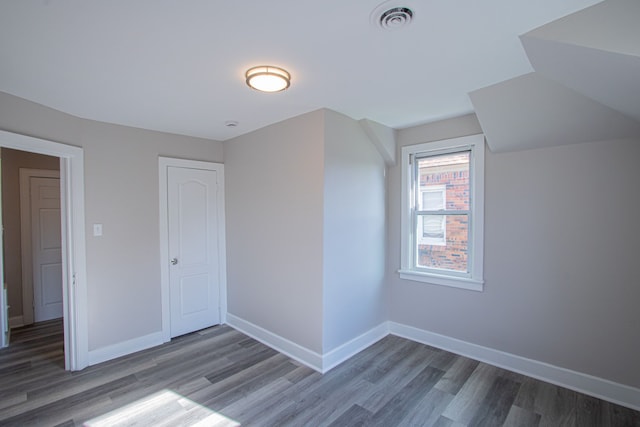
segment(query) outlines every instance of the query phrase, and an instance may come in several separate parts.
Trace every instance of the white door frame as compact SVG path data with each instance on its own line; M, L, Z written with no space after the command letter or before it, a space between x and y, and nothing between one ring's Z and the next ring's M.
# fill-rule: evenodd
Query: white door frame
M32 169L20 168L19 174L20 182L20 208L21 242L22 278L23 325L28 325L34 323L34 309L33 302L34 296L32 239L31 208L30 187L29 183L31 177L60 178L60 172L56 170Z
M159 157L159 178L160 238L161 280L162 322L162 334L165 343L171 340L170 325L170 293L169 270L170 261L169 248L168 208L168 167L176 167L216 171L218 188L217 199L218 236L219 274L220 293L219 297L220 305L220 323L226 323L227 306L226 255L224 191L224 165L217 163L171 158Z
M62 235L63 291L64 341L65 366L66 370L80 370L88 365L88 327L85 240L84 170L83 153L82 148L0 130L0 146L20 150L53 156L60 158L60 168ZM2 249L0 244L0 257Z
M9 329L7 299L6 291L4 285L4 265L2 256L4 236L4 229L2 217L2 196L0 199L0 348L6 347L9 343ZM1 155L0 158L0 190L1 188L2 181L1 174L2 166ZM1 197L1 189L0 191L0 195Z

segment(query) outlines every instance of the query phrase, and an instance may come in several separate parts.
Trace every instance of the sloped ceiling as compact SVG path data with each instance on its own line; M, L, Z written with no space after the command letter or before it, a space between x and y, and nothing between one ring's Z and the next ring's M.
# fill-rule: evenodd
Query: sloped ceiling
M640 123L602 104L544 76L540 73L531 73L474 92L470 95L489 146L493 152L521 150L568 144L632 137L640 134Z
M640 24L640 3L636 0L608 0L535 29L521 36L522 43L535 72L515 78L471 92L470 97L490 148L494 151L507 151L556 145L640 136Z

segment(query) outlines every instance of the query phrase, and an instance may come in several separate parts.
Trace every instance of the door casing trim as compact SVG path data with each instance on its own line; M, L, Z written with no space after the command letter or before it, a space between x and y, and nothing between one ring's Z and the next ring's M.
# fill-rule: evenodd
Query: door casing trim
M63 294L64 339L65 370L81 370L88 365L88 322L87 299L86 265L85 214L84 191L84 153L82 148L47 140L0 130L0 146L25 151L59 157L60 163L61 205L62 230Z

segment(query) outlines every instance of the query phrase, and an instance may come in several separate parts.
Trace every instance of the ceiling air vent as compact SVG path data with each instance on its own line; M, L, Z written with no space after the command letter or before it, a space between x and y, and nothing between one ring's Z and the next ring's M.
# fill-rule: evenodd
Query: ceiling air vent
M373 23L383 29L390 30L399 29L405 27L411 23L414 14L412 10L406 7L392 7L390 8L387 1L374 10L371 17Z

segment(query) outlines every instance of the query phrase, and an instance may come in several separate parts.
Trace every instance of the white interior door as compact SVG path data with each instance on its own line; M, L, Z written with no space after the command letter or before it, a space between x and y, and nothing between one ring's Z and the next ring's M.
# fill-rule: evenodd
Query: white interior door
M62 289L62 270L60 196L60 183L58 178L52 178L32 177L30 180L31 236L33 279L33 293L34 321L39 322L59 318L63 316Z
M218 228L217 171L176 167L168 167L167 174L168 229L170 301L170 335L174 337L208 327L220 323L220 301L219 246L220 232Z

